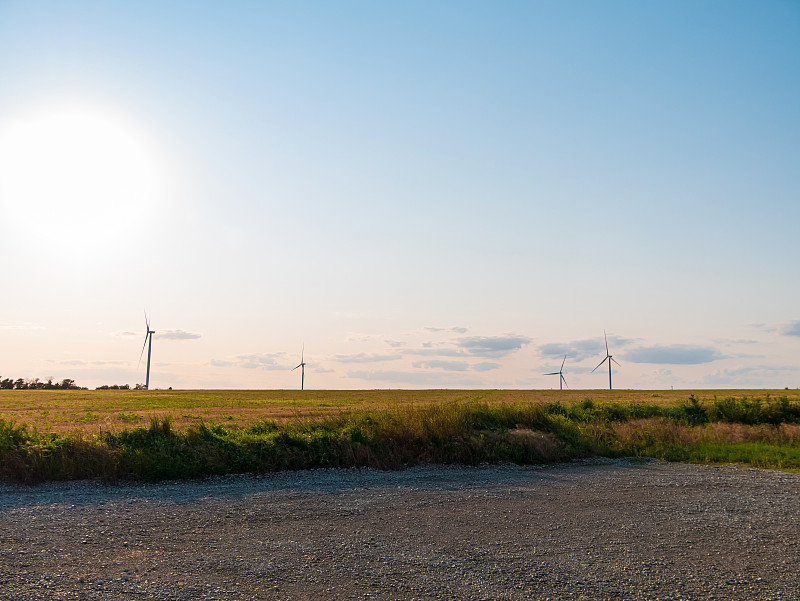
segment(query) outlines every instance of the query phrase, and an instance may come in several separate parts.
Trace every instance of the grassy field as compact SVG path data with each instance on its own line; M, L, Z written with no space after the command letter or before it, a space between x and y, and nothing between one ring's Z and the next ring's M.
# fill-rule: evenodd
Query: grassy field
M103 480L185 478L216 474L314 468L367 466L391 469L422 463L544 463L589 456L636 456L705 463L736 463L758 467L800 470L800 390L634 391L381 390L369 391L4 391L0 392L0 479L27 482L57 479L98 478Z
M332 417L345 412L383 411L451 403L515 404L560 402L570 404L590 399L598 403L616 402L673 405L686 401L691 396L704 403L723 398L750 398L785 397L795 401L800 400L800 390L688 390L664 391L619 390L406 390L300 391L278 390L94 390L0 390L0 419L13 420L41 432L76 433L116 432L124 429L148 424L152 417L170 417L173 429L178 430L202 423L223 424L229 427L247 427L266 419L280 422L300 419Z

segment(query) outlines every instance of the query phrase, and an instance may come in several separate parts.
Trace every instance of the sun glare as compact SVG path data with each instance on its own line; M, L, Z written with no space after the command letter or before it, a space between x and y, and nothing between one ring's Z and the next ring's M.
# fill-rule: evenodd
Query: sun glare
M132 229L141 224L161 192L157 164L146 140L129 121L109 111L81 106L63 106L42 110L37 110L0 123L0 206L3 218L23 225L27 230L58 237L62 247L67 234L71 245L80 246L87 236L102 236L104 232L121 232Z

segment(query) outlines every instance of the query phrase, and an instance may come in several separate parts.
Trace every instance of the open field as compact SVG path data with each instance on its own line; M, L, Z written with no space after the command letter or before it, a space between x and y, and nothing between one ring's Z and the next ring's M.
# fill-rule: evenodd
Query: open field
M201 477L205 475L341 467L370 467L394 469L423 464L551 463L586 457L653 457L670 461L736 464L794 470L800 469L800 395L797 390L753 391L560 391L444 390L414 391L13 391L0 394L0 479L27 482L89 478L135 480Z
M0 390L0 418L27 425L40 432L77 433L116 432L126 428L147 425L152 417L170 417L172 429L181 430L200 423L224 424L228 427L247 427L264 420L289 421L299 419L332 417L342 413L393 410L451 403L483 403L498 405L559 402L569 404L590 399L597 403L611 402L673 405L687 401L692 396L702 402L725 398L768 398L785 397L793 401L800 401L800 389L756 390L676 390L672 391L618 390L440 390L360 390L338 391L246 390L50 390Z

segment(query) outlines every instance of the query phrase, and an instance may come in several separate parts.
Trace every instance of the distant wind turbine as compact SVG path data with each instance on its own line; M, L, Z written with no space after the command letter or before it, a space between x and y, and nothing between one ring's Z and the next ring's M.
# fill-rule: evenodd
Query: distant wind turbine
M292 369L292 371L296 370L298 368L302 369L301 370L301 390L305 389L304 388L304 369L306 364L304 361L304 344L301 353L301 361L299 365Z
M146 331L145 338L139 361L141 364L141 360L146 346L148 350L147 367L145 389L149 390L150 367L151 363L152 335L156 332L150 329L149 321L145 311Z
M560 390L563 390L564 385L568 387L565 379L563 375L563 369L567 355L565 354L564 360L562 361L562 365L558 372L549 373L543 375L559 375Z
M620 366L620 364L610 355L608 346L607 337L605 330L604 329L604 334L606 349L606 357L602 360L598 366L593 369L591 373L595 371L607 361L608 361L609 381L609 390L613 389L612 388L612 368L611 363L613 362Z

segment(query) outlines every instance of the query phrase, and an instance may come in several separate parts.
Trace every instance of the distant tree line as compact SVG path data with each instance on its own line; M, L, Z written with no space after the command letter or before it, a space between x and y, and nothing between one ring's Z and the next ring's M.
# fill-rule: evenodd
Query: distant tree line
M47 378L44 382L37 378L19 378L15 380L8 378L4 379L0 379L0 389L33 390L65 390L69 389L76 390L85 390L87 389L76 385L74 379L64 379L59 382L54 382L54 378Z

